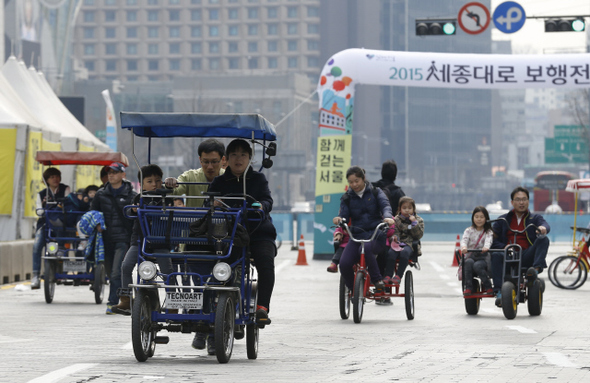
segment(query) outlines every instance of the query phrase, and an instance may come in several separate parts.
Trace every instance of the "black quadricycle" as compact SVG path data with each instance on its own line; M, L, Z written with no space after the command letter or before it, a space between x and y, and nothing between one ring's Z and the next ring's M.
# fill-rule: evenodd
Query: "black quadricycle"
M209 207L200 208L156 206L145 205L143 194L135 214L131 205L126 208L127 216L136 215L140 223L144 238L139 245L137 282L129 286L135 290L132 311L132 345L137 361L145 361L154 354L156 344L167 344L170 338L157 335L162 331L185 333L204 333L213 335L216 357L221 364L230 361L235 339L246 338L247 358L257 359L259 330L265 326L256 322L257 292L257 276L245 242L244 234L249 223L254 225L265 217L262 210L247 207L255 206L245 192L245 181L243 194L222 197L242 201L240 208L216 207L214 203L221 195L209 192L202 196L187 196L187 198L203 198L209 200ZM223 114L129 113L121 112L121 127L132 130L134 137L146 137L150 141L156 137L227 137L248 139L254 147L261 145L265 148L262 165L269 168L272 163L270 156L276 154L276 143L276 135L273 125L258 114ZM171 258L176 270L166 275L158 269L156 259ZM165 198L170 190L156 190ZM175 249L166 252L160 249Z

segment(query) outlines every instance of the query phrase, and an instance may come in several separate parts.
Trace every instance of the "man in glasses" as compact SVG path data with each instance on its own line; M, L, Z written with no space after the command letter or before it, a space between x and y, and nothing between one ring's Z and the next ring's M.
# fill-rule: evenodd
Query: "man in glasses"
M505 218L508 224L502 220L496 221L492 227L494 234L493 249L503 249L512 244L518 244L522 247L521 266L528 268L526 276L534 278L547 267L546 260L549 244L549 239L545 236L550 230L550 226L541 215L530 213L529 208L529 191L522 187L516 187L511 194L511 202L513 209L498 218ZM501 306L501 286L503 282L503 253L493 252L491 256L494 287L496 294L496 305ZM531 227L521 234L516 234L508 229L521 231L531 223L535 224L538 228Z
M165 179L165 187L174 189L174 195L198 196L202 196L201 193L208 190L208 184L198 185L178 185L178 183L188 182L209 183L216 177L223 174L222 164L225 159L225 146L219 141L215 139L207 139L198 145L198 153L200 162L202 167L198 169L191 169L186 171L177 178L170 177ZM205 199L186 198L186 207L202 207Z

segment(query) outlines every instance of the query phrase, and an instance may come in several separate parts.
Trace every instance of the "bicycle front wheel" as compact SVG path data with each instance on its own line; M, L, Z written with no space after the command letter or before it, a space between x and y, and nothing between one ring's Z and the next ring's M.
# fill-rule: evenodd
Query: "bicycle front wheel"
M585 283L587 276L587 272L588 272L584 263L576 257L572 256L562 256L555 260L555 265L552 271L553 277L557 286L566 289L577 289Z

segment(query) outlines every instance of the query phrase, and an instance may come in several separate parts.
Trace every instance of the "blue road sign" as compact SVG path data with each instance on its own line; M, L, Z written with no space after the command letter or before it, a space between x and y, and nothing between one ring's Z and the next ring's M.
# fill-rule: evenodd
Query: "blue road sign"
M508 1L499 5L494 11L492 19L497 29L504 33L510 34L516 32L522 28L526 20L526 16L524 8L518 3L512 1Z

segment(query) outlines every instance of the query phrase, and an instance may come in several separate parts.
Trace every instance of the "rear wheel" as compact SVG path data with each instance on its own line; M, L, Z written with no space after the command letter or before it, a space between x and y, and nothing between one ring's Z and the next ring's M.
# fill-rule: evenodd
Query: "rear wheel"
M406 315L408 320L414 320L414 309L415 311L414 300L413 277L412 272L408 270L405 274L405 278L404 287L405 288L404 292Z
M528 288L528 296L527 303L529 314L532 316L537 316L541 314L543 301L543 296L542 285L541 281L537 279L533 281L532 286Z
M235 318L236 314L234 301L230 293L224 292L220 292L217 304L215 319L215 327L214 331L215 335L214 339L215 343L215 353L219 363L226 363L230 360L233 349L234 339L234 334Z
M518 304L517 299L517 293L515 285L511 281L507 281L503 283L501 290L502 309L504 316L508 319L513 319L516 317Z
M155 350L155 344L156 332L152 328L152 322L151 318L153 306L151 298L144 288L139 290L133 304L132 325L132 343L135 356L139 362L143 362L153 355Z
M57 267L57 260L45 260L44 283L44 292L46 303L52 303L54 295L56 282L55 278Z
M346 285L342 276L340 277L339 296L339 303L340 315L342 319L349 319L351 299L350 289Z
M104 292L106 281L106 275L104 265L105 264L101 262L94 266L93 270L94 272L93 291L94 289L95 303L97 304L101 304L103 300L104 296Z
M466 311L469 315L477 315L480 307L480 304L481 298L466 298L464 299L465 303L465 307ZM480 287L479 280L475 279L473 279L472 284L473 284L473 288L472 290L474 294L479 294L481 291Z
M553 277L557 286L566 289L577 289L585 283L587 276L587 272L588 272L584 263L576 257L572 256L562 256L556 260L552 271Z
M248 324L246 327L246 335L247 355L248 359L256 359L258 351L259 331L259 327L255 324Z
M364 309L365 297L365 281L366 275L362 272L358 272L355 277L354 292L352 299L353 309L353 319L355 323L361 323Z

